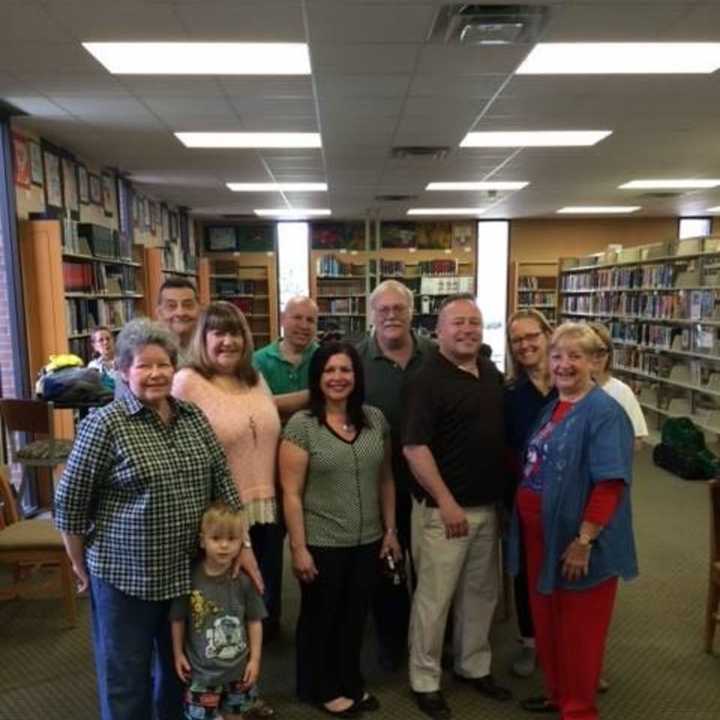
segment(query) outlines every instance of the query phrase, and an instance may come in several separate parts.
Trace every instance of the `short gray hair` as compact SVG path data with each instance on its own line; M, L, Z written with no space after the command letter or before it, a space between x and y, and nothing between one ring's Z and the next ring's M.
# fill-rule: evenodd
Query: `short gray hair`
M119 370L126 371L132 364L136 354L139 350L148 345L157 345L161 347L167 352L173 366L177 367L178 343L175 337L163 324L143 318L130 321L124 326L117 339L116 348L116 364Z
M405 297L409 310L409 315L412 316L414 308L414 295L411 289L403 283L397 280L392 279L388 279L378 284L371 293L368 300L370 308L373 309L378 296L387 291L393 291Z

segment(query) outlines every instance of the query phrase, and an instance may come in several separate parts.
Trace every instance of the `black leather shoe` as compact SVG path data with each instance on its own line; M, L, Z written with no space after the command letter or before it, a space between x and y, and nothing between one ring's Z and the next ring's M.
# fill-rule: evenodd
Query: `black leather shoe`
M378 699L373 695L369 693L365 693L362 699L356 702L358 709L362 712L374 712L380 710L380 703Z
M496 684L491 674L477 678L468 678L455 673L455 678L460 681L469 684L482 695L491 699L503 702L512 699L512 695L511 691Z
M520 701L521 708L529 712L536 713L559 713L559 707L545 696L535 696Z
M417 692L413 691L419 710L434 720L449 720L451 717L451 711L440 691L422 692Z

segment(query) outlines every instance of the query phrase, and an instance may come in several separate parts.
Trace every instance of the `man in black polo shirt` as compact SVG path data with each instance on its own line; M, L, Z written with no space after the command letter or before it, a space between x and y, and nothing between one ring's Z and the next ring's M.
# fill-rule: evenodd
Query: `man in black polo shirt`
M450 711L440 690L442 645L449 607L454 607L453 647L455 677L472 684L483 695L498 700L510 699L510 691L496 685L490 673L491 655L488 635L498 596L498 538L496 505L502 500L505 483L504 458L503 379L493 364L478 354L482 341L482 316L471 294L463 294L449 297L441 307L437 326L439 353L427 361L405 389L405 411L403 429L403 450L417 483L412 512L412 552L418 577L411 613L410 632L410 682L420 709L436 720L450 718Z

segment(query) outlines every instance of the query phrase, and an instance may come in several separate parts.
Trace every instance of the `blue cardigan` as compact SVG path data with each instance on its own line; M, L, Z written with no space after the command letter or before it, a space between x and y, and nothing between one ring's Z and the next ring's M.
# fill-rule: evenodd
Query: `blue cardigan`
M573 407L557 426L544 445L541 469L543 488L541 511L545 545L545 553L537 590L543 594L550 594L558 588L580 590L592 587L612 577L619 576L626 580L636 577L638 572L631 516L630 491L632 471L634 436L632 426L623 408L602 389L595 387ZM594 544L591 553L588 576L570 582L561 576L561 556L572 540L577 536L588 499L595 483L608 480L623 480L626 487L615 513ZM515 576L519 572L520 526L516 506L513 513L507 548L508 571ZM549 420L557 404L557 400L547 406L535 426L533 434Z

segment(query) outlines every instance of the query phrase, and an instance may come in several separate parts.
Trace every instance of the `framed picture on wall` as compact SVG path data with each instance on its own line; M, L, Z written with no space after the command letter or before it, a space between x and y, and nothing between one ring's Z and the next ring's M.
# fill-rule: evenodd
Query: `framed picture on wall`
M149 203L149 230L152 235L156 235L157 228L158 214L157 204L151 200Z
M169 241L170 237L169 212L168 208L163 202L160 206L160 214L161 236L163 242Z
M89 179L87 168L83 165L79 163L78 168L78 197L80 204L86 205L90 204Z
M61 162L64 200L64 205L67 210L77 213L79 211L78 196L78 187L76 169L75 163L70 158L62 158Z
M95 205L102 206L103 202L102 185L99 175L89 173L89 194L91 203Z
M102 204L106 217L112 217L114 214L114 199L115 195L113 190L114 180L113 176L103 172L102 177Z
M150 202L148 198L144 196L143 201L142 215L143 217L143 228L145 232L149 232L151 223Z
M30 164L31 180L33 184L42 187L44 184L44 175L43 164L42 149L39 143L31 140L28 143L30 159Z
M31 174L29 150L27 141L25 137L14 134L12 135L13 155L13 163L15 184L21 187L30 188L31 184Z
M140 225L141 199L137 194L133 194L132 201L132 206L131 210L132 216L132 222L134 227L138 228Z
M55 208L63 208L63 198L62 183L60 167L60 159L58 155L46 148L43 152L43 156L45 176L45 195L46 205Z

